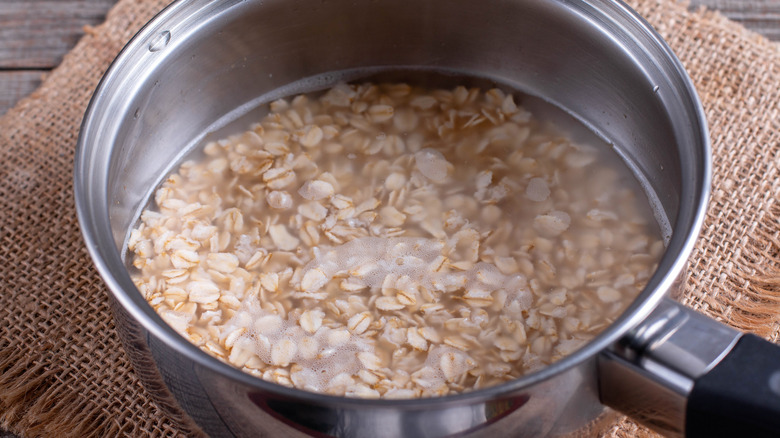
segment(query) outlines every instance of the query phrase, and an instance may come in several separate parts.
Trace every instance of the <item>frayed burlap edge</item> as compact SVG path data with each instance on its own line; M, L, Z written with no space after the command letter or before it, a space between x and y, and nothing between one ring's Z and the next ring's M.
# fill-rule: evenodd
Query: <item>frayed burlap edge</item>
M102 283L92 267L79 236L71 194L72 158L81 117L102 72L134 32L166 4L166 0L120 1L101 26L93 27L36 92L0 118L0 205L5 213L0 220L0 259L8 266L0 271L0 319L4 320L0 346L0 424L23 436L170 436L187 434L165 417L140 386L116 338ZM705 10L689 11L686 4L659 0L633 0L629 3L661 33L686 66L702 99L711 130L715 160L713 194L702 236L691 258L688 283L682 300L691 307L733 326L777 341L780 328L780 252L778 191L778 110L780 79L777 46L714 13ZM614 425L604 436L627 437L655 435L626 419Z
M118 436L120 431L117 424L106 420L104 413L96 409L90 400L78 398L67 388L57 384L56 376L59 371L45 363L35 363L15 357L0 361L0 367L3 371L0 386L4 392L0 406L3 411L4 425L26 436L70 436L95 437Z
M130 37L168 3L161 1L121 1L109 12L106 22L99 26L85 28L86 35L45 80L41 87L0 118L0 255L0 321L0 425L18 435L29 437L188 436L187 431L177 428L147 396L133 372L114 330L103 284L93 268L80 237L72 196L73 155L80 123L90 97L104 71Z

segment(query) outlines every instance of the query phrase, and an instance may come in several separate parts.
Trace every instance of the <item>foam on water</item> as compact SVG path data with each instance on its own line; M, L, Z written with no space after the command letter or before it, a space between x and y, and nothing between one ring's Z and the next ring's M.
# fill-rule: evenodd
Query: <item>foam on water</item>
M525 286L525 277L519 274L507 275L500 272L494 265L482 262L474 264L472 268L458 272L442 272L437 269L444 262L440 257L443 251L447 252L455 250L460 244L457 234L447 241L429 238L395 237L391 238L369 237L358 238L344 244L333 247L323 247L318 256L304 267L304 272L314 269L320 269L330 281L336 276L346 276L371 288L387 287L386 281L389 277L425 287L432 290L447 292L454 289L479 290L489 293L501 289L530 293ZM393 288L402 288L397 283Z
M425 148L414 154L416 166L424 176L433 181L439 183L444 181L447 175L447 162L442 153L434 149Z
M301 386L313 391L322 392L327 391L331 382L343 373L353 377L364 367L356 356L361 352L375 352L375 346L359 336L352 336L345 329L333 329L323 326L311 334L305 331L298 323L298 318L284 319L278 315L265 311L255 298L246 301L242 307L224 327L223 338L238 329L247 329L233 347L248 349L256 354L265 363L274 364L284 355L284 362L297 364L302 368L291 374L291 378L295 383L306 382Z
M392 238L364 237L333 247L323 247L317 257L306 265L303 271L318 269L325 273L329 282L336 277L362 282L368 288L385 288L389 277L397 280L390 289L421 286L444 292L462 289L468 290L476 298L493 295L499 289L507 292L506 308L518 313L529 308L533 300L523 275L504 275L492 264L478 262L470 269L455 273L436 271L442 252L458 246L458 242L424 238L396 237ZM339 375L357 376L360 370L367 369L357 356L360 352L378 353L375 343L343 329L333 329L323 326L313 333L306 332L299 323L297 315L284 319L275 314L266 312L256 298L248 300L223 329L223 339L239 328L247 330L235 346L249 349L266 363L272 364L278 361L280 352L275 353L274 348L289 348L293 352L287 355L285 362L294 363L301 367L290 377L304 383L307 389L321 392L338 383ZM453 375L459 375L477 365L466 353L445 345L432 347L425 357L424 370L419 378L433 388Z
M334 385L348 387L370 368L364 359L367 354L393 358L384 365L426 383L423 387L436 388L456 375L464 375L481 355L444 345L428 344L418 348L404 326L388 324L396 309L376 305L380 299L401 296L401 291L418 291L423 288L436 291L436 304L445 305L466 301L487 316L487 302L495 301L502 314L520 320L523 311L530 309L534 300L523 275L502 273L521 271L479 261L479 242L487 232L466 228L456 231L452 234L430 232L435 238L411 237L361 237L339 245L313 247L305 264L291 282L293 303L285 318L276 313L269 302L259 302L257 297L247 298L230 320L221 329L221 341L231 340L231 358L249 350L266 364L281 367L294 366L288 373L295 386L317 392L333 392ZM413 156L415 178L437 189L450 180L461 183L483 202L487 197L487 189L503 189L500 170L480 172L477 176L456 170L461 162L433 148L421 148L422 141ZM363 303L377 320L384 319L369 339L346 329L344 324L354 311L332 311L327 323L315 329L301 321L301 310L318 300L334 297L338 290L340 301L348 301L360 294L372 297ZM570 227L573 218L565 211L551 210L558 178L530 178L526 187L517 185L532 208L526 215L535 218L532 225L544 237L554 238ZM337 82L363 77L373 72L369 69L320 75L293 83L257 98L219 120L208 131L226 128L266 103L287 96L326 89ZM257 242L247 234L237 237L233 250L244 265L258 251ZM494 244L500 247L504 239L521 238L517 221L507 227L489 230L500 236ZM453 197L451 223L477 221L477 216L464 219L457 214L459 205ZM499 208L491 204L481 207L482 217L490 217ZM307 200L321 198L312 190L305 189L296 193ZM325 198L333 194L331 184L319 180ZM441 329L445 321L433 315L430 327ZM323 96L337 98L342 84ZM317 286L303 287L309 273L317 274L310 277ZM348 226L367 226L354 217ZM394 352L402 350L409 354L397 359ZM455 329L442 329L443 336L452 335ZM420 309L410 304L407 311L414 313ZM403 335L403 340L397 340L393 330ZM328 308L322 307L316 310L324 315ZM383 140L387 137L383 131L376 139ZM435 204L435 197L421 201ZM580 155L572 154L574 160L582 161Z

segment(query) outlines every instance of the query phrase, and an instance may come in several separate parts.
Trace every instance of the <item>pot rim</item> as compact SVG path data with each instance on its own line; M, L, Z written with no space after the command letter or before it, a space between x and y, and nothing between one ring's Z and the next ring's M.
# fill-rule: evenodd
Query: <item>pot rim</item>
M121 51L101 80L89 103L81 126L75 155L74 192L79 223L88 252L111 293L124 309L150 333L191 360L224 376L262 391L267 391L284 397L331 405L418 409L443 404L463 404L471 401L513 396L525 388L556 376L596 356L614 344L630 330L640 324L667 294L683 270L692 251L703 223L710 192L711 172L711 147L704 110L690 78L671 49L646 21L620 0L591 0L569 5L587 18L606 17L632 32L638 33L664 54L666 65L682 84L680 98L691 113L692 129L701 143L692 147L700 148L701 155L696 165L701 171L701 177L691 184L683 177L681 198L695 199L694 205L688 206L681 202L668 247L679 247L677 254L665 253L660 263L671 262L665 272L655 271L645 288L615 322L580 349L556 362L509 382L485 388L447 396L396 400L352 398L318 393L282 386L248 374L207 354L185 339L166 324L148 304L134 286L113 242L106 202L106 184L96 184L91 176L97 169L93 150L107 145L101 141L102 129L110 120L107 109L117 85L122 82L122 75L132 66L133 56L147 50L150 39L162 30L171 28L182 19L202 18L205 14L240 3L235 0L176 0L159 13L142 28ZM100 182L106 182L108 169L104 169ZM691 214L685 218L684 210Z

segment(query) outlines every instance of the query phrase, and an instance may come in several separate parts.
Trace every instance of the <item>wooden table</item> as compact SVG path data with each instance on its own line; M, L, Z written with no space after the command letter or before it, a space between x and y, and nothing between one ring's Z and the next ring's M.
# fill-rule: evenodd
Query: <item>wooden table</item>
M106 13L117 0L0 0L0 115L4 113L20 99L31 93L40 83L45 74L60 62L64 54L72 48L84 33L84 26L97 25L103 21Z
M84 33L84 26L96 25L103 21L106 13L117 0L0 0L0 116L19 100L32 92L40 83L45 74L59 63L66 52L71 49ZM703 5L719 10L729 17L774 40L780 40L780 0L691 0L692 7Z
M84 27L96 25L103 21L107 12L118 0L0 0L0 116L18 101L33 91L49 71L56 66L84 33ZM780 40L780 0L690 0L691 7L705 6L719 10L730 18L773 40ZM0 438L14 438L12 434L0 429Z

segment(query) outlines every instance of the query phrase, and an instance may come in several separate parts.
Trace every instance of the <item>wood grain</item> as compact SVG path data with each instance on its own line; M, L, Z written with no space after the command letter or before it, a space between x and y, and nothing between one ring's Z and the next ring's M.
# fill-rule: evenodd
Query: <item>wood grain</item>
M114 4L116 0L71 0L59 1L27 0L0 0L0 68L6 69L13 68L29 69L34 68L51 68L57 65L65 53L76 43L83 33L83 25L94 25L102 22L108 9Z
M780 0L691 0L691 7L703 6L719 11L729 18L740 23L750 30L757 32L772 40L780 40Z
M59 63L65 53L70 50L83 34L84 25L95 25L103 21L106 13L117 0L0 0L0 116L20 99L28 95L39 85L44 74ZM718 10L731 19L773 40L780 40L780 0L690 0L691 7L703 6ZM14 435L0 429L0 438L13 438Z
M42 74L58 65L65 53L71 49L83 34L85 25L97 25L103 21L107 12L117 0L0 0L0 115L2 115L20 99L32 92L40 83Z
M6 109L12 107L17 101L33 92L40 84L42 78L49 70L25 70L23 71L0 71L0 114L4 113Z

